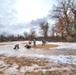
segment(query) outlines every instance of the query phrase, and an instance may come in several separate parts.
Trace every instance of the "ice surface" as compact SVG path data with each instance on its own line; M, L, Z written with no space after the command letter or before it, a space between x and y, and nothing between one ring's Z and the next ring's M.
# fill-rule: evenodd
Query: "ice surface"
M48 42L50 43L46 42L49 44L54 44L58 45L58 47L50 48L49 50L39 49L33 49L35 48L30 49L26 49L22 43L25 41L21 41L19 42L10 42L6 43L8 42L3 43L8 45L4 45L0 46L0 54L4 54L8 56L12 56L23 57L29 57L27 56L31 57L46 58L48 58L54 61L55 62L56 62L71 63L76 64L76 43L72 43L58 42ZM19 50L15 50L13 49L15 44L19 44L20 45L20 49ZM41 41L38 41L37 44L41 44ZM73 59L71 60L67 58L69 58Z

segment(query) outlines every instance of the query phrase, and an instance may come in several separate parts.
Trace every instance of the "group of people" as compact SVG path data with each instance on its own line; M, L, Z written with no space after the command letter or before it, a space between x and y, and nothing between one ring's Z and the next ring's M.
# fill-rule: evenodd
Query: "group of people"
M31 47L31 41L29 41L29 43L24 46L28 49L32 48ZM42 42L42 46L43 46L47 43L46 42L43 38ZM35 48L36 44L36 39L34 39L33 41L33 45ZM19 44L16 44L14 48L15 49L19 49Z
M30 42L26 45L25 46L27 49L31 48L31 41L28 41ZM33 43L34 48L36 45L36 40L34 38Z

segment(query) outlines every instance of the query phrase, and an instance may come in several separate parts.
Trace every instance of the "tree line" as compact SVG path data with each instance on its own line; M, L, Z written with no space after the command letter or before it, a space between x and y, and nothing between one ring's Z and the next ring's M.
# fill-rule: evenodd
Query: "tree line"
M17 41L30 40L36 39L40 40L40 37L38 37L36 32L35 29L32 28L30 31L30 33L29 33L25 31L23 34L24 35L17 35L17 36L10 34L12 35L5 36L1 34L0 37L0 42L11 41ZM41 22L39 26L40 30L39 33L41 34L44 39L45 39L49 36L48 35L49 26L47 22L42 22L42 24Z

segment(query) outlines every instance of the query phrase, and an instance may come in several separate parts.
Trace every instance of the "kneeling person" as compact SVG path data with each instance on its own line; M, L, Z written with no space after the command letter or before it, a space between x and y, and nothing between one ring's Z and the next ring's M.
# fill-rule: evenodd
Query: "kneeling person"
M29 49L31 48L31 42L28 42L30 43L25 46L28 50Z
M19 44L16 44L14 48L15 49L19 49Z
M29 45L24 46L28 49L30 49L32 47Z

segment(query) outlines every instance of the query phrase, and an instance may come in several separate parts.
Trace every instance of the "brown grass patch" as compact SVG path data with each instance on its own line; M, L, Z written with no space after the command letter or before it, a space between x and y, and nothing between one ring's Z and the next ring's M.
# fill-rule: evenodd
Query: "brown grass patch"
M64 75L62 71L47 71L46 70L45 75Z
M34 71L30 72L25 72L25 74L23 75L44 75L42 71L36 72L32 72Z
M12 45L12 43L9 44L1 43L0 42L0 46L7 45Z
M0 46L4 45L8 45L6 44L4 44L0 43Z
M43 44L37 44L36 47L32 46L32 48L44 48L46 49L56 47L59 45L50 44L47 44L43 46L41 45Z
M28 44L30 42L24 42L21 44Z
M18 69L20 69L22 65L23 66L32 66L32 64L36 64L40 66L42 66L46 64L47 62L48 64L48 59L46 59L40 58L42 59L36 58L24 57L17 57L13 56L15 57L8 57L4 59L4 61L7 65L8 64L12 65L14 62L18 64L19 65Z
M33 72L35 71L29 72L27 70L27 73L26 71L24 75L76 75L75 73L70 72L66 70L66 72L62 71L46 71L44 74L43 71ZM74 69L74 71L75 71L75 70Z
M0 58L2 58L3 55L3 59L0 59L4 61L8 66L9 69L13 65L13 63L16 63L19 66L16 68L17 70L20 71L21 67L23 67L23 66L28 66L28 67L31 67L33 64L36 64L41 67L37 67L37 68L35 67L33 71L27 71L25 70L25 72L24 75L76 75L76 66L74 65L73 66L75 66L75 69L69 71L69 70L56 70L56 71L51 71L49 69L51 69L53 67L53 68L56 67L59 68L61 66L61 67L68 67L68 66L71 66L72 67L71 64L67 64L67 63L66 64L60 64L60 66L55 65L55 66L46 65L49 63L51 64L51 62L49 62L49 59L46 59L46 58L16 57L16 56L13 56L13 57L7 57L7 56L5 57L3 54L0 55ZM5 71L4 70L0 71L0 75L5 75L3 74ZM22 74L15 74L15 75L22 75ZM45 72L43 70L47 70ZM5 66L2 66L3 67L5 68ZM13 75L13 74L10 74ZM59 64L58 64L59 65ZM0 66L1 66L1 65ZM1 68L0 68L1 69Z
M4 54L0 54L0 58L6 56Z

